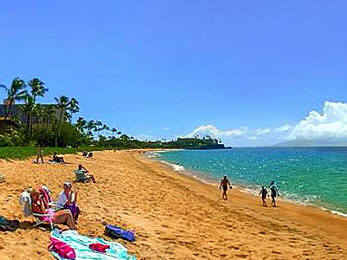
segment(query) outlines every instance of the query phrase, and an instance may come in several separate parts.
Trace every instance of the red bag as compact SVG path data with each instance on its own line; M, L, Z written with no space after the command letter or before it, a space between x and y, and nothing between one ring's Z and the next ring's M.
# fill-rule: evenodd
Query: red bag
M98 243L92 243L94 244L90 244L89 247L91 249L98 252L102 253L106 253L106 249L109 249L110 247L109 245L105 245Z
M60 255L62 257L68 259L74 259L76 258L76 254L74 249L72 248L67 244L61 241L51 237L50 239L51 241L50 245L48 246L48 250L51 251L53 251Z

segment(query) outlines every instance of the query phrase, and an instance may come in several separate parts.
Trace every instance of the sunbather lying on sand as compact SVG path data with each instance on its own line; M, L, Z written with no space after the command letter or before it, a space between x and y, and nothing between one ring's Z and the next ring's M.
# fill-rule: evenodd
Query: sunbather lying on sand
M80 211L78 206L77 205L77 191L72 192L72 184L68 182L65 182L63 188L64 186L64 189L59 195L57 202L57 208L60 209L66 209L70 210L74 218L75 222L77 222Z
M53 159L49 161L51 162L60 163L64 163L64 156L56 154L58 153L56 152L55 151L52 158Z
M32 212L35 213L42 214L46 214L47 216L42 216L42 221L49 222L51 219L53 223L58 224L65 224L71 229L75 230L76 228L74 220L72 214L69 210L64 210L54 211L54 210L50 208L46 208L42 198L39 192L35 190L32 190L30 194L32 202Z
M93 152L86 152L86 151L82 153L83 156L87 158L92 158L93 156Z

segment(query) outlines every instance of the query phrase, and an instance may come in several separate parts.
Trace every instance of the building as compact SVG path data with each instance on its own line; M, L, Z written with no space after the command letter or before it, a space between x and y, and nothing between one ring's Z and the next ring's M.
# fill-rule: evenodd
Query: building
M24 109L24 104L13 104L10 109L9 112L9 116L6 117L8 108L9 107L5 104L0 104L0 132L1 132L5 129L16 127L18 127L20 123L25 124L27 123L28 115L28 114L24 112L23 107ZM56 106L52 104L40 104L40 106L44 108L51 107L52 111L52 118L54 118L58 121L60 114L60 110L56 108ZM33 115L32 116L32 121L33 125L40 123L42 123L42 118L38 118L37 116ZM45 121L46 124L50 124L53 122L50 122L47 118Z

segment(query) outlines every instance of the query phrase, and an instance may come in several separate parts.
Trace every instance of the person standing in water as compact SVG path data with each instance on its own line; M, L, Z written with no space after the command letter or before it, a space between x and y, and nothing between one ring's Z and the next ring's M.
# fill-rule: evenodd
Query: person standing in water
M229 199L227 197L227 192L228 188L232 188L231 184L226 175L225 174L223 180L222 178L219 186L219 189L223 189L222 199L223 198L225 200Z
M272 206L275 207L276 207L276 197L281 195L279 194L278 189L274 181L271 181L270 186L271 195L272 201Z
M267 190L263 185L262 188L259 194L260 195L262 195L262 200L264 208L265 207L267 207L266 199L268 191Z

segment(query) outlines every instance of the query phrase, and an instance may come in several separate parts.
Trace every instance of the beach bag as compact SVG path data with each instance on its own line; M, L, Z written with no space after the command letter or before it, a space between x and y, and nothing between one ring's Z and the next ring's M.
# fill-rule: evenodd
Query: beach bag
M91 249L98 252L102 253L106 253L106 250L110 248L110 246L109 245L105 245L100 243L92 243L94 244L90 244L89 247Z
M18 229L19 225L19 221L17 220L9 220L2 216L0 216L0 231L10 231L12 232Z
M112 238L117 238L115 239L121 238L128 241L133 242L135 241L135 236L133 232L125 230L117 226L111 225L106 225L105 230L105 235L106 235Z
M67 244L61 241L51 237L50 239L51 241L50 245L48 246L48 250L51 251L53 251L63 258L70 259L76 259L76 254L74 249L72 248Z

